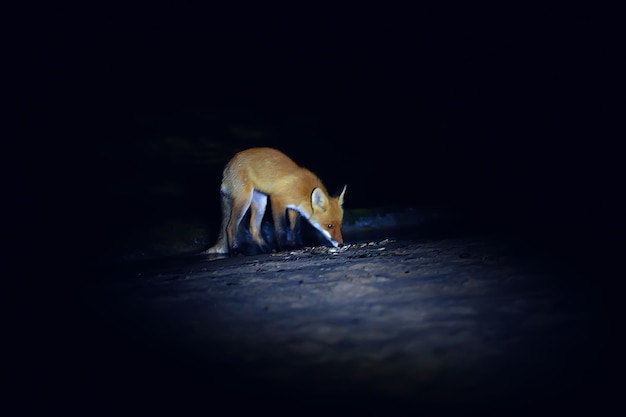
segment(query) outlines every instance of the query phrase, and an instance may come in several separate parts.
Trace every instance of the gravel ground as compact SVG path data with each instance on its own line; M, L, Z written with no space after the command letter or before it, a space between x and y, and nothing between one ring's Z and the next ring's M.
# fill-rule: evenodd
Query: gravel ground
M337 248L315 247L287 252L228 258L193 257L107 269L80 289L80 312L73 328L72 347L64 353L76 366L64 368L72 383L63 391L85 403L112 410L129 407L145 410L221 409L307 415L420 414L443 414L469 411L518 413L540 410L600 409L611 399L600 388L605 387L603 356L607 342L598 295L568 267L552 263L525 247L491 237L472 237L427 239L377 240Z

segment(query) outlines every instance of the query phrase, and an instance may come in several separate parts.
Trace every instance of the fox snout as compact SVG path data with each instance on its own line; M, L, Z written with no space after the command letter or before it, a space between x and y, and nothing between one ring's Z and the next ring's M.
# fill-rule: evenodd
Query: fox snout
M339 236L332 237L330 236L326 236L330 243L335 247L342 247L343 245L343 239L341 235L339 233Z

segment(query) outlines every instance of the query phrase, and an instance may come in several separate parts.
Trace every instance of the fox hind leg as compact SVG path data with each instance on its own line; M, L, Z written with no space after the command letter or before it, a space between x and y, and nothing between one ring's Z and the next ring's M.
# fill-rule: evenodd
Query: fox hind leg
M239 249L238 235L239 227L243 218L251 204L253 196L253 191L251 187L249 190L245 190L241 195L234 196L232 200L232 205L230 213L230 217L226 228L226 232L230 251L234 253L238 251Z
M250 208L250 232L253 240L261 250L268 252L269 248L261 236L261 225L267 204L267 195L254 190L252 196Z
M229 248L227 236L227 228L231 214L232 204L231 198L224 192L221 192L220 195L221 199L222 219L221 225L218 238L216 244L211 247L202 253L206 254L226 254L229 252Z

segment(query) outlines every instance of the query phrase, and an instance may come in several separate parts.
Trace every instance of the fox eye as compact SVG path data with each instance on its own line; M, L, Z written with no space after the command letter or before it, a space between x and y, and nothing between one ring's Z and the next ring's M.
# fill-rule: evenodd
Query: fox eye
M330 230L334 229L334 224L327 224L328 229L332 229Z

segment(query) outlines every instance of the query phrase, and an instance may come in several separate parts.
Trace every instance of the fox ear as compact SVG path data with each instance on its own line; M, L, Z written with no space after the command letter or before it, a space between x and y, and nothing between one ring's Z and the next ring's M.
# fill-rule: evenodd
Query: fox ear
M340 205L343 206L345 192L347 187L347 185L344 185L342 189L337 198Z
M312 205L314 209L317 208L323 210L321 211L326 211L328 200L327 202L327 197L323 191L319 188L315 188L312 193Z

